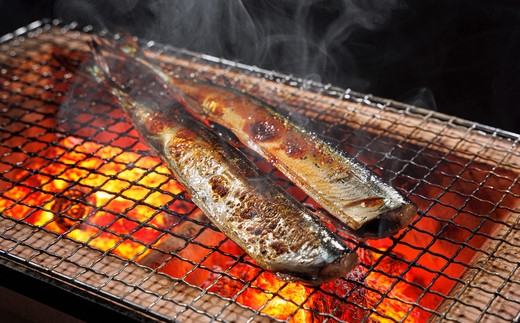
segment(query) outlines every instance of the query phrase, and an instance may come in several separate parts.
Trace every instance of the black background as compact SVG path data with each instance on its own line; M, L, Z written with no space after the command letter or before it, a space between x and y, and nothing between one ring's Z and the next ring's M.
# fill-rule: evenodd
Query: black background
M87 2L78 1L24 0L20 1L0 0L0 33L4 34L43 17L60 18L112 28L124 27L133 34L182 47L263 67L317 80L361 92L414 104L466 119L520 134L520 106L517 94L520 90L520 1L486 1L476 0L446 1L318 1L296 2L244 0L239 6L221 1L141 1L137 0L105 1L91 0ZM294 33L315 43L330 36L332 27L340 28L341 32L326 48L326 55L316 46L302 47L300 39L294 41ZM342 29L341 23L350 19L357 20L362 14L377 22L368 26ZM159 24L154 23L162 12L156 10L159 3L191 9L182 14L178 11L166 11ZM348 5L353 3L362 9L345 15ZM297 17L302 17L302 11L304 19L296 29L293 24ZM372 7L376 13L387 12L386 17L370 14ZM247 18L232 18L237 13L247 13ZM254 37L248 32L256 28L261 32ZM189 3L197 3L198 9L193 9ZM394 8L385 12L389 2ZM324 58L321 62L313 57Z

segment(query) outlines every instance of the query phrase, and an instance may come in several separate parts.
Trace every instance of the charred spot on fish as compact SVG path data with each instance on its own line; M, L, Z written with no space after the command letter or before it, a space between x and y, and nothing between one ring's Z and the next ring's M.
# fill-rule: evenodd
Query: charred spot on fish
M190 149L196 136L191 130L184 128L177 132L176 136L169 143L169 151L173 157L178 158L187 153Z
M275 251L276 255L281 255L279 254L287 253L289 249L288 248L285 242L279 241L278 242L274 242L270 244L270 247Z
M186 150L179 146L175 145L170 145L170 149L169 150L171 155L175 158L179 158L184 154L186 153Z
M214 176L209 179L209 183L214 194L221 198L225 197L229 192L228 184L225 178L224 177L219 175L220 176Z
M242 219L246 220L250 220L254 218L257 214L257 212L251 208L247 208L247 209L241 212L240 211L239 217Z
M175 145L170 145L170 149L169 150L171 155L175 158L180 158L186 151L182 149L182 148Z
M230 207L234 205L234 202L231 200L226 200L225 205L226 203L226 206Z
M152 134L157 134L163 131L166 127L163 118L159 117L156 113L152 113L145 110L145 108L139 107L135 109L138 111L142 110L142 117L144 120L144 124L146 131Z
M265 231L263 228L256 226L250 226L252 227L248 227L247 230L248 231L253 235L258 236L263 236L263 235Z
M191 130L185 128L177 132L176 137L177 138L180 140L193 140L197 137L195 133Z
M133 118L139 120L141 120L142 124L148 133L153 134L158 134L170 128L178 122L175 116L168 114L164 114L153 110L153 106L138 106L134 108L135 112Z
M334 158L330 156L328 156L324 158L323 157L322 162L325 164L332 164L334 162Z
M263 120L259 120L261 121L251 122L246 124L244 129L255 141L260 142L266 142L271 141L277 139L280 135L279 133L281 128L280 127L281 125Z
M305 141L301 140L293 139L292 140L288 140L280 146L285 152L288 156L294 159L301 158L306 155L308 149L307 149Z
M332 156L330 154L326 148L322 145L318 144L315 142L311 142L309 146L312 147L311 150L308 155L312 155L313 158L317 161L319 165L326 165L334 163L336 159Z

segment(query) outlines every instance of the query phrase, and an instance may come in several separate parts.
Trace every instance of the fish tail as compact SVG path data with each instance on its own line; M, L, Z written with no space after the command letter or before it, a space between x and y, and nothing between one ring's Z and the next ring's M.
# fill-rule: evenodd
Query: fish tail
M92 57L94 61L94 66L96 66L97 70L102 72L105 76L105 77L110 74L110 70L101 50L101 47L100 40L96 39L93 39L89 41L89 45L91 49L92 55Z
M100 44L100 40L91 40L89 43L92 52L92 56L93 62L86 67L87 72L99 83L105 86L111 90L111 92L119 98L126 93L124 86L114 81L110 74L110 70L101 49L102 44Z
M125 37L124 44L120 47L122 52L123 52L133 59L146 67L157 76L162 83L165 89L177 100L182 103L190 111L196 115L204 115L205 113L201 106L195 100L184 93L176 86L174 78L167 73L160 67L152 63L147 59L146 59L139 46L133 38L129 37Z

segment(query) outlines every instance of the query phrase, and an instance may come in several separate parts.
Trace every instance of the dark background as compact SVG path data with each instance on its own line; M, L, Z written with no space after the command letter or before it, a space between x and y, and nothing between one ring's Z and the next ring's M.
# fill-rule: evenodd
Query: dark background
M278 71L316 80L361 92L414 104L466 119L520 134L520 108L517 95L520 90L520 2L467 0L453 1L263 1L245 0L241 2L209 1L122 0L118 1L101 0L23 1L0 0L0 31L2 35L43 17L57 17L114 29L122 27L138 36Z

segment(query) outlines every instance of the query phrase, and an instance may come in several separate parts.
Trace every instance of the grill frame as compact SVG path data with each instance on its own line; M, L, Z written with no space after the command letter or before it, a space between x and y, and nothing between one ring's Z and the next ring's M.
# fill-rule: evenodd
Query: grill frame
M359 117L359 130L353 135L364 134L362 130L370 131L373 124L383 125L394 120L410 120L415 122L408 126L406 135L396 134L398 143L404 143L412 139L420 143L437 136L435 131L443 130L452 132L447 135L449 141L457 143L449 149L441 146L445 143L433 143L448 156L458 147L459 143L476 146L467 148L469 154L474 150L479 153L470 159L477 162L481 161L496 162L497 167L502 164L506 164L516 172L519 164L504 162L505 158L518 157L517 145L520 139L518 135L439 113L418 108L392 101L337 88L331 85L325 85L237 63L166 46L157 45L150 42L147 44L151 51L161 48L154 58L160 61L163 57L163 51L167 54L176 52L176 59L182 62L191 60L192 64L214 64L222 68L222 74L212 74L212 80L219 81L219 76L232 74L237 71L242 73L237 74L233 80L234 85L244 82L247 86L241 90L249 92L264 91L263 84L257 88L254 82L248 82L248 78L257 78L261 80L271 81L279 91L292 91L311 95L307 102L331 104L344 111L344 116L350 116L354 114ZM0 46L10 42L16 43L18 37L37 37L38 32L44 33L51 28L59 28L64 33L77 33L77 38L83 33L94 33L91 26L81 27L74 23L66 24L59 21L40 21L0 38ZM462 303L458 299L448 297L441 307L445 312L432 311L439 319L454 320L448 313ZM491 241L490 246L477 250L485 253L490 258L495 256L495 252L488 252L489 248L498 249L500 244L511 243L503 238L497 239L488 234L484 234ZM172 319L141 307L136 306L138 319ZM99 294L99 289L93 293L87 288L81 288L76 280L65 280L65 286L76 285L81 290L99 300L103 299ZM11 256L9 252L2 255L5 259L28 266L35 267L31 259L21 259ZM502 220L494 221L505 230L514 231L518 226L518 218L510 224ZM123 309L133 303L118 304L118 297L108 297L110 306L117 310L122 306L122 313L127 312ZM387 157L392 155L392 149L370 165L376 170L385 171L380 165ZM474 273L473 280L481 271L481 267L476 264L466 264L470 278ZM51 266L51 270L38 268L49 271L44 275L57 283L64 278L59 276ZM418 219L412 225L413 229L408 229L396 238L390 240L395 244L403 244L401 238L411 230L421 230L416 227ZM327 118L328 109L314 115L312 119L318 123ZM392 182L402 175L399 171L393 171L385 177ZM484 319L487 310L498 296L496 293L489 302L479 319ZM462 279L456 279L463 286L461 290L471 288L471 281L466 282ZM267 317L262 313L254 312L250 318L255 319L262 319ZM369 146L379 139L393 133L389 132L382 136L369 139ZM504 284L511 280L518 267L518 261L510 276L506 277ZM421 218L433 217L429 213L430 209L426 209L421 212ZM395 255L385 251L381 253L382 257L396 259ZM196 299L185 308L196 312L200 310L193 306L197 300ZM494 157L498 153L503 154L504 158L494 161ZM357 157L362 157L363 151L362 147L353 147L359 150ZM472 165L463 165L460 176ZM214 73L202 67L198 71L209 74ZM345 101L353 104L346 108L340 104ZM405 272L397 277L396 282L404 279ZM477 185L477 190L484 186L487 179ZM455 176L448 185L448 189L455 184ZM511 184L512 189L517 184L518 176ZM385 293L380 293L386 297L393 297L387 294L395 284ZM435 171L435 168L425 174L425 178ZM431 235L437 240L441 235L437 233ZM346 138L341 138L343 143L353 134L348 134ZM411 190L412 196L420 182ZM424 131L421 126L433 127ZM431 199L431 207L437 202ZM519 214L512 208L508 211ZM454 259L448 259L449 263L454 263ZM513 301L516 305L520 303L517 299ZM424 152L419 150L415 157ZM19 244L28 238L15 242ZM17 270L22 271L23 266L19 266ZM514 197L518 197L517 193L511 193ZM239 306L242 310L247 312L246 308ZM367 112L359 107L368 108ZM432 310L422 306L423 310ZM442 271L435 274L442 276ZM213 317L206 313L205 317ZM36 36L29 36L32 32ZM47 252L44 248L40 252ZM409 161L414 162L414 157ZM203 291L201 297L205 295ZM277 294L272 296L281 296ZM492 317L501 317L496 315ZM517 284L516 280L512 281Z
M4 287L19 294L30 298L41 304L45 305L83 321L92 321L103 317L109 320L131 322L141 322L154 320L151 317L144 315L140 312L122 305L95 294L85 289L71 281L60 280L54 275L49 275L45 273L40 269L30 265L22 263L11 257L6 257L0 254L0 273L2 277L1 285ZM2 307L5 311L10 309ZM21 317L26 318L22 312ZM19 297L16 293L12 296ZM45 315L45 313L40 313L40 315Z

